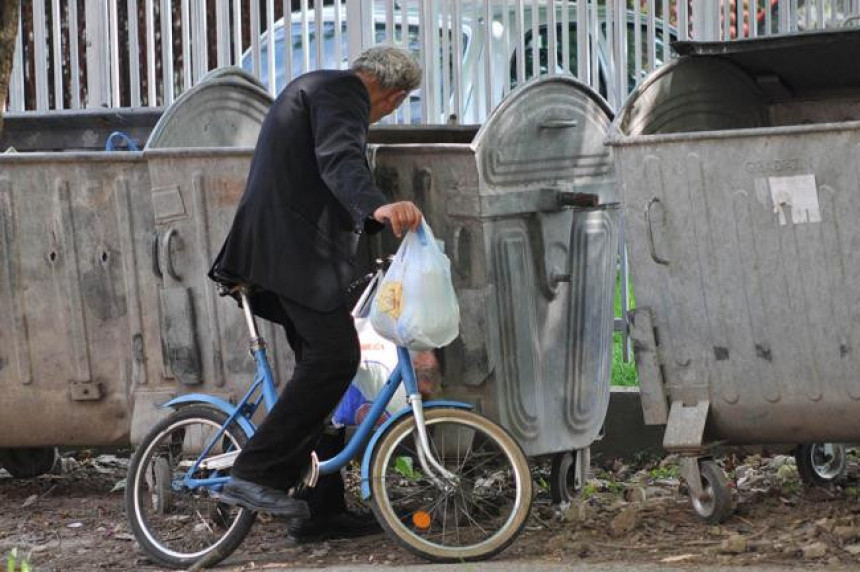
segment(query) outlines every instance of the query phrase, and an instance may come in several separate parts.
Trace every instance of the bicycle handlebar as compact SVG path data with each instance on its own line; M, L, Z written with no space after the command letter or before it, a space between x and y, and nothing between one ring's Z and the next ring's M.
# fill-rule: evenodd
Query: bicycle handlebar
M347 293L351 294L365 287L376 276L377 272L382 271L383 273L387 270L394 258L394 255L389 255L383 258L377 258L374 262L374 271L369 273L364 276L357 279L350 284L347 289Z

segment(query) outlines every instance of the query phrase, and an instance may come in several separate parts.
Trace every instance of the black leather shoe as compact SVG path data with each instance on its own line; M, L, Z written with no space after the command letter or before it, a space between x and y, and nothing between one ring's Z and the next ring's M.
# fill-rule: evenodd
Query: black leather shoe
M233 505L239 505L256 512L263 512L296 519L306 519L310 517L309 507L305 501L292 498L283 491L234 477L223 489L219 498L222 503Z
M353 538L381 533L382 529L372 514L360 515L345 511L340 513L333 515L293 521L288 525L288 536L295 542L300 544L345 538Z

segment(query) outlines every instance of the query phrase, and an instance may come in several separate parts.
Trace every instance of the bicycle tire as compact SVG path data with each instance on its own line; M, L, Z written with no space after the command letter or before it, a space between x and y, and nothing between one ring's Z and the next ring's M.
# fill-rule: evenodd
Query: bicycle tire
M219 503L205 491L180 490L176 472L170 472L170 483L164 483L165 458L154 455L165 437L173 438L174 431L200 423L209 430L216 430L224 425L229 417L223 412L210 406L194 405L177 410L154 426L137 448L130 462L126 484L125 499L126 513L133 532L144 552L157 563L174 568L186 568L206 557L206 565L211 566L229 556L241 543L252 527L257 513L239 507L228 507ZM189 498L195 506L194 514L197 520L189 519L187 525L193 533L213 532L217 527L226 529L212 544L185 552L168 546L151 521L159 519L159 513L178 510L183 504L180 500ZM229 439L232 446L243 447L249 438L235 422L225 432L219 446L224 447L224 439ZM179 447L182 454L193 440L183 431ZM209 505L201 509L196 508L197 496ZM227 512L237 511L226 528ZM153 463L149 479L154 482L147 483L147 467ZM168 522L173 516L163 518L165 525L177 526ZM166 493L180 498L165 498ZM175 517L173 522L182 522L181 517ZM154 515L150 515L147 510L153 511Z
M425 423L434 453L446 469L461 471L456 480L444 483L450 490L429 487L426 493L411 491L400 502L393 498L399 488L408 488L410 479L404 477L405 468L397 465L402 458L396 457L392 466L392 457L402 453L409 459L409 447L416 421L412 416L405 417L391 426L382 437L373 453L371 464L372 508L382 527L410 552L435 562L475 561L490 558L510 545L522 530L530 513L533 486L527 460L519 445L504 429L480 415L459 409L433 409L425 412ZM454 545L446 544L446 526L453 520L457 543L461 542L459 523L465 518L470 535L476 532L476 527L486 532L468 513L469 503L490 517L497 510L503 523L493 534L477 542ZM490 501L482 489L513 490L513 498L502 496L500 505ZM441 520L441 542L430 541L431 531ZM413 468L407 477L417 483L429 480ZM467 432L453 434L447 426L465 427ZM484 460L477 456L482 448L489 451ZM497 460L492 455L492 449L486 449L488 443L498 451ZM511 508L510 514L501 514L508 504ZM477 464L468 465L470 456L474 456ZM448 513L449 501L453 506L452 515ZM429 505L415 510L421 503ZM456 458L453 452L455 443L457 447ZM476 474L467 477L470 470ZM407 522L411 512L412 523ZM478 469L485 471L478 476ZM442 500L445 508L440 510ZM416 520L420 516L423 522Z

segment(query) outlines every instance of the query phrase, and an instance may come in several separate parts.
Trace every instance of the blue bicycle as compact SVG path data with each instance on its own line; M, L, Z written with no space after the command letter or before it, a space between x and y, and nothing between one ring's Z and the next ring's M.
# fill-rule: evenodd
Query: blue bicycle
M413 553L440 563L487 559L507 547L525 526L532 502L532 482L527 461L519 445L502 427L471 411L471 404L451 401L422 401L408 350L398 347L399 363L344 449L337 456L321 462L313 455L304 479L304 486L314 486L319 475L334 473L361 454L361 493L385 531ZM255 521L255 513L240 507L219 503L218 493L229 480L229 470L240 449L255 432L254 415L261 405L269 412L278 399L263 340L259 335L246 288L237 289L244 310L257 370L253 384L236 405L206 394L188 394L174 399L163 405L176 410L155 426L139 445L131 461L126 486L126 508L133 531L144 551L158 564L184 569L203 560L208 567L229 556L241 543ZM405 385L409 405L373 429L401 383ZM361 297L370 297L383 274L381 262Z

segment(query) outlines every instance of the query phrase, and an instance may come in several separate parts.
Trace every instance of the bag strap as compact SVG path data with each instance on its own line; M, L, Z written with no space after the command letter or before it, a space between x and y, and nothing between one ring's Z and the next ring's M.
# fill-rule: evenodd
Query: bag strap
M381 279L384 274L380 268L373 276L368 283L362 294L357 302L351 312L353 318L358 318L364 316L369 311L369 307L375 295L375 292Z
M435 237L433 232L426 220L426 218L422 218L422 221L417 231L417 234L422 246L429 246L427 245L435 243Z

